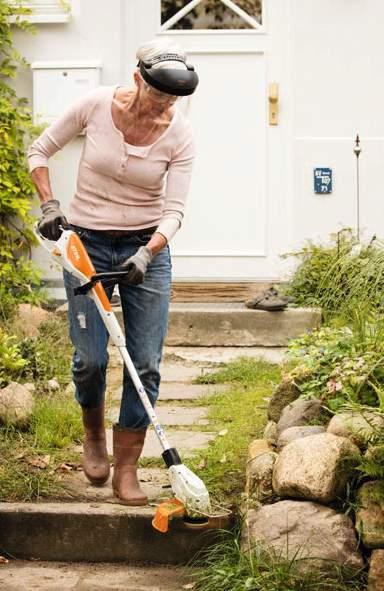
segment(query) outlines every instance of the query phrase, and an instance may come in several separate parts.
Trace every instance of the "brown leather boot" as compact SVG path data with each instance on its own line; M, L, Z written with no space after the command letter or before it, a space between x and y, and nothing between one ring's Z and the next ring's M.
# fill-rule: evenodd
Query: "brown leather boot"
M148 498L142 490L137 477L137 464L144 445L146 433L146 429L136 431L122 428L115 424L113 431L114 470L113 473L112 485L114 493L120 500L122 504L135 506L147 504Z
M101 486L107 481L110 473L110 467L106 444L106 437L104 423L104 404L96 408L88 408L82 407L83 421L85 436L83 446L83 469L86 476L91 483L96 486Z

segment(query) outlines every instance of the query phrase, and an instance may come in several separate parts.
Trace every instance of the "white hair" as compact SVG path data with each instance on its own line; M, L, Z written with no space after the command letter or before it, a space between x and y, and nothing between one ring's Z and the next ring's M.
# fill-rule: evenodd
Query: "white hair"
M176 43L168 37L158 37L140 46L136 53L136 58L141 61L147 61L149 62L155 58L165 54L173 53L178 55L185 60L186 58L186 54L179 44ZM165 61L157 63L152 67L157 68L167 68L171 67L175 69L186 69L186 66L182 62L174 61Z

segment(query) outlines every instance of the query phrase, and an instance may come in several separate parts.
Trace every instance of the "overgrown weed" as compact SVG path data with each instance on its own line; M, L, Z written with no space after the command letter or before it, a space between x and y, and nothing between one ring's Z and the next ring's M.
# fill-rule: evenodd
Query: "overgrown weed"
M303 567L306 559L300 559L299 552L289 559L275 553L269 552L260 546L255 545L250 551L241 545L240 528L233 532L223 532L221 542L205 551L196 559L195 564L198 569L195 575L196 591L362 591L365 587L365 573L352 573L344 569L336 568L333 564L329 566L333 572L331 579L326 572L322 572L314 568Z

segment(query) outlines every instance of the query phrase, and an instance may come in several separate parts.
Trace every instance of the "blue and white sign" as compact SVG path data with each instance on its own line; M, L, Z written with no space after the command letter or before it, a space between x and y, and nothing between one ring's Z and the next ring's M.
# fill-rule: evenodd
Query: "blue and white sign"
M328 168L314 168L314 189L315 193L320 194L327 194L332 193L332 169Z

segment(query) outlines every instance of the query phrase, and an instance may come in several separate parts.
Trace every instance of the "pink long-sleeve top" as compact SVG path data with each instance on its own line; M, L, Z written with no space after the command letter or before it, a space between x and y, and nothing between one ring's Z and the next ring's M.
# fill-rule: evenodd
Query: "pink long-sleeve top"
M125 142L122 132L117 129L112 119L112 102L117 86L104 86L90 92L75 103L56 121L51 125L33 142L28 151L30 172L38 167L48 167L48 159L81 132L85 130L85 139L79 165L75 195L71 201L68 220L71 224L95 230L134 230L157 226L157 230L169 241L179 228L181 224L190 181L194 150L190 125L176 108L169 125L163 133L153 144L146 146L135 146Z

